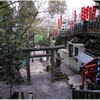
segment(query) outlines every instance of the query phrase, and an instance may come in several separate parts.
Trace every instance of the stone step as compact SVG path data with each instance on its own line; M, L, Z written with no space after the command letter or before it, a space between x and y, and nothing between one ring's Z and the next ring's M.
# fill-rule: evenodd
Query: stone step
M61 72L56 72L55 70L55 74L64 74Z
M55 77L65 77L65 75L63 74L55 74Z
M68 75L69 80L68 81L69 85L79 89L82 84L82 78L80 74L75 74L77 75L69 76ZM84 84L84 88L86 88L86 80L85 78Z
M55 77L55 80L63 79L67 78L64 76L58 76L60 77Z

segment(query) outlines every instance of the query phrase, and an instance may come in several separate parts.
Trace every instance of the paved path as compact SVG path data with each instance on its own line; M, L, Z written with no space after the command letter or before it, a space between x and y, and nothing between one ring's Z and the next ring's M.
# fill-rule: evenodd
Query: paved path
M42 63L34 59L34 62L29 65L31 65L30 70L31 68L31 76L32 84L29 86L25 86L27 87L23 86L21 87L25 92L26 99L27 97L28 91L33 91L34 97L36 99L70 99L71 97L71 89L68 83L62 80L61 81L57 81L52 83L51 80L51 74L50 72L46 72L45 69L45 68ZM24 73L21 74L24 75L26 79L26 77L25 72L23 71Z
M68 81L64 80L57 81L53 82L51 82L51 74L50 72L46 72L45 69L45 68L41 62L40 63L40 58L34 58L34 62L30 62L31 79L31 85L28 85L27 82L27 77L26 70L22 68L20 71L25 81L26 82L22 85L15 86L14 85L13 90L18 90L19 92L19 99L21 99L20 93L22 92L20 91L24 91L24 94L26 100L28 97L29 90L30 91L32 91L34 96L34 99L70 99L72 95L70 85L69 86ZM0 90L3 90L1 91L0 92L0 96L2 96L6 99L8 96L9 98L9 85L7 85L2 82L0 82ZM61 69L66 75L71 76L76 75L76 73L65 64L64 63L61 65Z

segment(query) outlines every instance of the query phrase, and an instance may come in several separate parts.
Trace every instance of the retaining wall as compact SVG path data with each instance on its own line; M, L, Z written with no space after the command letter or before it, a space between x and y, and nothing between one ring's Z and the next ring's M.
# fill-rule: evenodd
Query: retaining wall
M60 53L60 56L65 59L61 61L63 62L70 66L75 72L79 72L80 67L82 64L82 62L78 60L75 59L75 47L79 48L78 49L78 54L81 54L79 53L84 52L85 48L84 50L84 45L83 44L71 43L70 40L67 44L67 48L65 49L60 49L59 48L58 53ZM69 57L69 45L72 44L73 46L73 48L72 57Z

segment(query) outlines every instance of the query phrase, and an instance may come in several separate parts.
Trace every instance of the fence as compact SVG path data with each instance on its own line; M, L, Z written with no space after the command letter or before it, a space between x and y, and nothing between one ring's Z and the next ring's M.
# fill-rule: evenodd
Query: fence
M29 91L29 95L28 99L33 99L33 92L31 91ZM24 99L25 99L24 94L23 90L22 92L21 90L21 98Z
M72 89L72 99L100 99L100 90L80 90Z

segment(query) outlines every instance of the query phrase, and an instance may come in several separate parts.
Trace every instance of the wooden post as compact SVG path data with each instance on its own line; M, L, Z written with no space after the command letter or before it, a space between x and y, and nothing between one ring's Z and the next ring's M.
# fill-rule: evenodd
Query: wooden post
M83 70L82 79L82 89L84 89L84 82L85 72Z
M29 59L30 53L29 52L25 52L27 53L26 61L27 73L27 80L29 84L31 83L31 79L30 70L30 57Z
M24 93L25 92L21 91L21 98L24 99Z
M9 99L18 99L19 93L17 90L15 91L14 91L12 95L11 95Z
M54 55L54 49L52 49L51 52L51 67L52 65L51 70L51 81L54 82L55 82L55 68Z
M72 99L75 99L75 88L72 88Z

